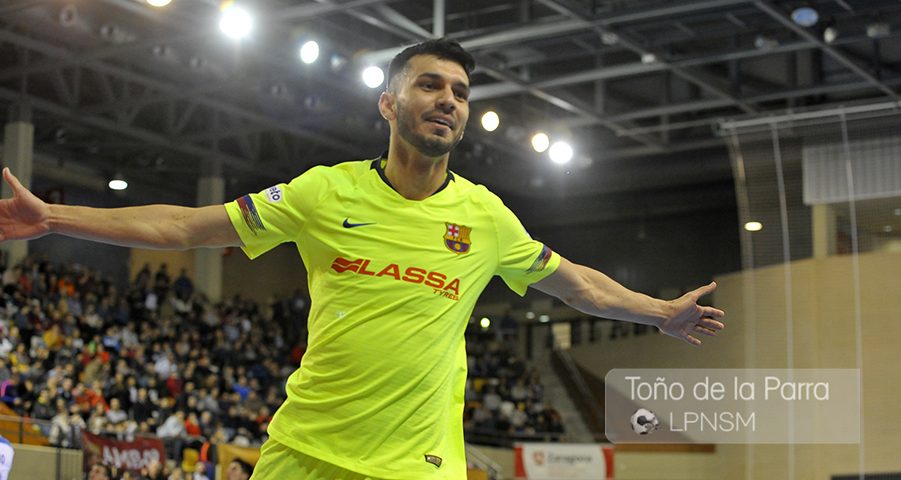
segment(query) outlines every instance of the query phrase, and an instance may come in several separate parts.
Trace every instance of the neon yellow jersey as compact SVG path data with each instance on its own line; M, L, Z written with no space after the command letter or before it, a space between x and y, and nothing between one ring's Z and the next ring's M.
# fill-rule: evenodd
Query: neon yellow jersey
M422 201L407 200L390 187L382 169L383 160L346 162L332 167L317 166L291 181L226 204L227 211L251 259L284 242L295 242L307 270L310 295L309 343L300 367L287 380L287 398L268 427L270 436L283 444L346 469L376 477L398 479L466 479L462 421L467 368L464 333L477 298L493 275L500 275L510 288L523 296L528 286L555 271L561 257L530 237L513 213L491 192L449 172L446 184L437 193Z

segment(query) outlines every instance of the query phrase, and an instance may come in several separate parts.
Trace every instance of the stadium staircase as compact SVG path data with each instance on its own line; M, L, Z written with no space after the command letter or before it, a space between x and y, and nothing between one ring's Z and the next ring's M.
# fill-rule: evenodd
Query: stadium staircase
M579 382L581 378L572 378L572 374L567 370L553 367L558 360L554 358L559 352L546 349L537 349L533 362L541 377L541 382L544 387L544 400L560 412L565 431L565 441L573 443L591 443L596 441L595 437L584 419L578 402L574 401L574 396L581 396L586 394L580 389L574 389L571 385ZM568 356L565 350L561 351Z
M465 448L467 463L472 467L468 469L467 480L499 480L505 478L502 467L485 454L481 452L477 446L466 443Z

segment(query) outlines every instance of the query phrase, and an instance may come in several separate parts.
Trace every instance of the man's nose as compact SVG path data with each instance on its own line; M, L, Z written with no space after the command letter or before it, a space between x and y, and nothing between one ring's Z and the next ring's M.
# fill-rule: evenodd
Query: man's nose
M445 113L453 112L456 108L454 101L454 92L450 89L444 89L438 97L437 102L438 107Z

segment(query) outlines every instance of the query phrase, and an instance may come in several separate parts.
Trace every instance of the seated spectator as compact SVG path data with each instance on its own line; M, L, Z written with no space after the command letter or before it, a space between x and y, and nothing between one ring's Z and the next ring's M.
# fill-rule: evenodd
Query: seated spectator
M121 403L119 398L113 397L110 401L110 408L106 413L107 419L110 425L115 426L120 424L128 420L128 415L121 407Z
M93 464L88 474L88 480L112 480L112 473L110 467L107 466L101 463Z
M38 397L32 406L30 414L31 417L40 420L50 420L54 415L54 407L50 404L51 400L50 394L47 389L42 389L39 393Z
M239 459L234 459L229 464L225 471L225 480L248 480L253 472L253 468L250 464Z
M186 435L185 423L186 417L183 411L178 410L171 414L157 429L156 434L161 438L171 438L182 437Z
M65 401L61 399L57 399L56 405L57 413L51 420L51 426L48 440L51 445L66 448L73 446L73 430L70 421L69 413L66 407Z
M195 465L192 480L210 480L209 476L206 475L207 469L207 464L202 461L198 461Z

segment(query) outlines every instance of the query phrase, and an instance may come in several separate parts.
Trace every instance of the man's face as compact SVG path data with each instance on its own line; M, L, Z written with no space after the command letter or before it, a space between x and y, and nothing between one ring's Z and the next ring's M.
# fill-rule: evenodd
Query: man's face
M396 79L397 85L391 94L386 94L393 100L384 105L380 102L382 113L390 120L394 120L399 136L426 156L433 157L440 157L452 150L462 138L469 114L469 84L467 75L462 66L454 61L442 59L431 55L419 55L410 59L404 72Z
M99 465L94 465L89 472L89 480L110 480L106 469Z
M226 471L226 480L247 480L248 476L242 469L240 465L236 462L231 462L228 467Z

